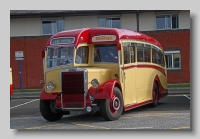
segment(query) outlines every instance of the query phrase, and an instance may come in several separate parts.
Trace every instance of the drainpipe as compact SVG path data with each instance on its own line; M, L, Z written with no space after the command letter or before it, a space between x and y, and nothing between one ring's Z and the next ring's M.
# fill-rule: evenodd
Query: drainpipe
M137 30L139 33L139 10L136 11L136 16L137 26Z

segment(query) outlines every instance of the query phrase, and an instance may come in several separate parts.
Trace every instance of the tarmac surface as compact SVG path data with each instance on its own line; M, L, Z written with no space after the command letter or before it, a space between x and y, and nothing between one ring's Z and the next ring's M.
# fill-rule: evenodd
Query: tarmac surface
M11 99L39 99L40 97L40 92L13 92L13 96L12 94ZM186 95L190 95L191 91L190 88L169 88L168 91L168 95L176 95L180 94L179 95L181 94Z

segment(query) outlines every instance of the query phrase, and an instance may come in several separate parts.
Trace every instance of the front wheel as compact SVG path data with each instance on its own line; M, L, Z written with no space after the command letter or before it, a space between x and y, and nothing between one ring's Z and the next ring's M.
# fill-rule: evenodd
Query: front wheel
M110 121L116 120L119 119L122 114L123 110L123 100L121 90L120 92L119 88L115 87L114 90L114 91L111 98L106 100L101 100L100 103L100 110L101 114L105 120Z
M43 117L45 119L49 121L53 121L60 120L63 116L63 112L55 109L53 108L54 100L40 100L40 110L41 114Z

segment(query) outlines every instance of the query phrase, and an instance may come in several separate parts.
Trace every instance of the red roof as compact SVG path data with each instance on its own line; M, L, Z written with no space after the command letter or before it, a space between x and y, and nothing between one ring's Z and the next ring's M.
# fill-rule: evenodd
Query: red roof
M117 43L122 39L129 39L142 41L151 43L156 45L162 49L162 47L160 43L155 39L140 32L138 32L131 30L125 29L109 28L101 27L98 27L94 28L86 28L70 30L60 32L55 34L51 37L47 43L47 47L48 46L50 45L50 41L52 38L65 37L75 37L75 39L74 44L78 45L80 43L85 42L91 44L89 43L95 43L91 41L93 36L106 35L114 35L116 36L116 40L111 42L113 43ZM94 42L97 43L99 42Z

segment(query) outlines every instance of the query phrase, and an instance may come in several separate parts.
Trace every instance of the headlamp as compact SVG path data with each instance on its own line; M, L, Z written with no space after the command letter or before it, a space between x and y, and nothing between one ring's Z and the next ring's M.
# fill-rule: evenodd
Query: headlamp
M53 90L54 89L56 85L53 81L49 81L47 84L47 86L46 86L48 90Z
M97 79L93 79L91 82L92 87L97 88L99 85L99 83Z

